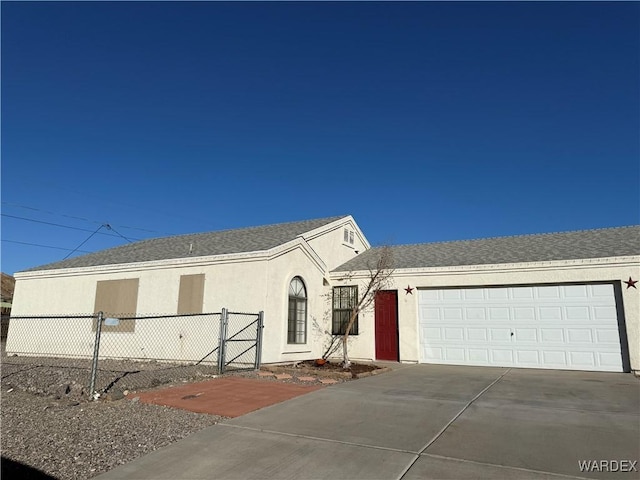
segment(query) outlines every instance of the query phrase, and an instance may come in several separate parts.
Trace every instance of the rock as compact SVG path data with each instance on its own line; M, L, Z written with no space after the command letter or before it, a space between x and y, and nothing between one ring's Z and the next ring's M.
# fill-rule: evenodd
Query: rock
M125 396L122 391L116 388L114 388L106 394L105 399L109 401L116 401L125 398Z
M80 397L82 396L86 393L82 384L75 383L71 385L69 395L75 397Z
M68 395L71 391L71 385L69 384L63 384L58 388L57 393L60 396Z
M139 402L140 398L141 397L133 397L135 398L131 399L131 402L135 403Z

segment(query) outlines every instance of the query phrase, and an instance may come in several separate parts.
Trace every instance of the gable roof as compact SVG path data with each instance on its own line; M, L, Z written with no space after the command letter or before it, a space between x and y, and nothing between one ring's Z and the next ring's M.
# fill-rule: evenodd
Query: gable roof
M395 269L459 266L568 260L640 255L640 225L633 226L555 233L491 238L471 240L391 246ZM366 251L332 271L337 272L367 270L369 264L374 264L381 246Z
M24 271L33 271L121 264L193 257L221 255L239 253L265 251L293 240L300 235L346 217L346 215L326 218L212 232L182 235L145 240L84 255L32 268Z

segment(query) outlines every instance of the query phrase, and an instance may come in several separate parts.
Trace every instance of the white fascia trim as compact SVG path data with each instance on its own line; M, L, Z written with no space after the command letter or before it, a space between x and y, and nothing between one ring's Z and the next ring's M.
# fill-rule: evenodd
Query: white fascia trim
M371 248L370 244L357 224L351 215L348 215L326 225L304 233L299 236L309 241L331 231L333 231L343 227L349 223L353 228L361 242L365 245L365 249L369 249Z
M221 264L241 262L261 261L268 260L269 256L267 251L260 251L256 252L247 252L236 254L180 258L141 262L128 263L69 268L52 270L42 270L27 272L16 273L15 279L39 278L43 278L97 274L146 270L165 269L169 267L180 268L189 267L206 266L214 264Z
M285 254L300 247L323 274L326 273L326 265L305 242L297 238L292 241L265 251L259 251L210 256L191 257L142 262L81 267L51 270L41 270L29 272L20 272L15 274L15 280L43 278L66 277L82 275L93 275L111 273L122 273L171 268L180 268L206 266L235 263L267 261Z
M415 268L395 269L391 276L396 278L426 275L430 276L447 275L467 275L471 273L496 273L525 272L568 269L586 269L620 267L640 267L640 256L627 256L623 257L612 257L589 259L537 262L530 262L503 264L469 265L462 266ZM369 275L369 271L356 271L352 272L334 272L330 274L332 280L338 281L347 277L352 278L363 278Z
M308 243L304 238L298 237L297 238L285 244L279 246L269 251L270 253L268 259L271 260L286 254L298 248L310 259L315 267L325 276L327 272L327 267L325 263Z

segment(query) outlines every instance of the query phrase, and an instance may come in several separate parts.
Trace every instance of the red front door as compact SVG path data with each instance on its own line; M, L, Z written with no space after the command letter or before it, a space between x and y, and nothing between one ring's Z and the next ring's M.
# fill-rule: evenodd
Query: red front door
M376 359L381 360L385 360L398 361L398 330L397 307L397 291L393 290L384 290L377 292L375 299L375 333Z

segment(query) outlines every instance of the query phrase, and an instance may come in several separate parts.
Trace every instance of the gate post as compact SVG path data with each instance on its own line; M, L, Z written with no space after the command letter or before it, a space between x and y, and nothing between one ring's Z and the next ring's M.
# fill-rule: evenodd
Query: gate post
M256 336L256 340L255 369L258 370L261 365L262 336L264 325L264 312L260 311L258 314L257 329Z
M101 310L98 314L96 329L96 333L94 343L94 349L92 365L90 385L89 388L89 394L91 398L95 399L94 395L94 391L97 372L97 368L99 352L100 343L101 331L104 315Z
M227 318L228 313L226 308L222 308L220 319L219 334L218 361L218 374L224 373L224 364L226 360L226 346L227 324L228 323Z

